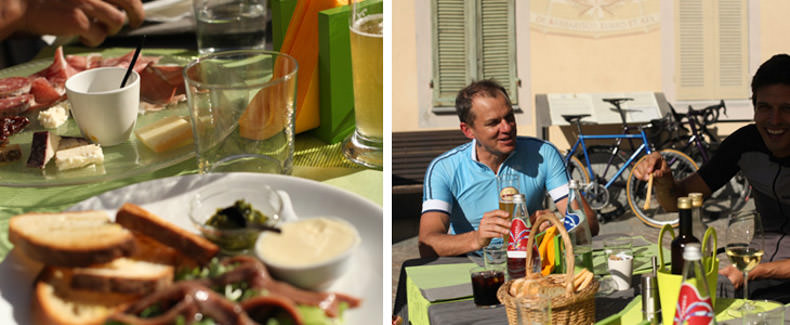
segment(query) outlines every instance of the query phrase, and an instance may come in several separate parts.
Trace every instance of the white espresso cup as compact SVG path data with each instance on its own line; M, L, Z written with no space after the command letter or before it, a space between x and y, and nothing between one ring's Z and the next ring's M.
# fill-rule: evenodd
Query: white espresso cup
M631 286L631 280L633 272L633 256L621 253L614 255L608 255L608 270L614 281L616 290L620 291L629 289Z
M68 99L71 104L71 112L83 135L94 143L104 146L116 145L128 140L134 129L139 110L140 94L140 78L138 72L132 71L124 87L120 87L127 69L119 67L102 67L83 71L72 76L65 83Z

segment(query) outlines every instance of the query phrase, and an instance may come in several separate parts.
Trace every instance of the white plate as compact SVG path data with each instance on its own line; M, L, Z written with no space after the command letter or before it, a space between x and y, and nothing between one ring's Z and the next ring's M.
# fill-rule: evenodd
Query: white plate
M383 212L379 206L359 196L332 186L301 178L277 175L252 173L222 174L176 176L135 184L104 193L74 205L68 210L106 210L113 217L117 208L126 202L134 203L193 232L198 232L190 223L187 215L189 203L195 190L205 186L218 186L231 187L246 183L266 184L277 190L283 190L289 194L294 206L294 211L299 217L334 216L347 220L357 228L362 238L362 244L353 257L351 270L332 285L329 291L341 292L362 298L363 302L359 308L346 311L345 324L369 324L382 320L383 294L382 290ZM31 270L31 264L12 250L0 265L0 324L30 324L30 297L33 280L37 272Z
M167 22L179 20L185 17L192 15L192 0L156 0L154 1L150 1L143 4L143 8L145 13L145 20L156 22Z

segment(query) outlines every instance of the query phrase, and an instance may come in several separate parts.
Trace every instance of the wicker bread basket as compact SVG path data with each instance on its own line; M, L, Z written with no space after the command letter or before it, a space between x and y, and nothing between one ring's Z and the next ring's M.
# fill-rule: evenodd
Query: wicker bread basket
M569 236L563 225L554 214L539 216L533 225L539 225L545 221L549 221L555 225L562 237L564 244L567 270L565 274L552 274L540 278L542 292L562 292L564 287L564 293L553 295L550 302L551 314L551 324L593 324L595 320L595 306L594 297L599 287L598 279L593 278L589 285L584 288L579 292L575 292L573 285L574 269L574 257ZM509 294L509 289L514 280L509 280L500 287L497 293L497 297L505 306L509 324L514 325L518 324L518 317L532 320L541 318L540 310L530 308L528 304L517 305L517 300L530 298L517 298ZM539 276L532 273L532 249L527 249L526 268L526 277ZM527 247L532 247L534 236L529 236Z

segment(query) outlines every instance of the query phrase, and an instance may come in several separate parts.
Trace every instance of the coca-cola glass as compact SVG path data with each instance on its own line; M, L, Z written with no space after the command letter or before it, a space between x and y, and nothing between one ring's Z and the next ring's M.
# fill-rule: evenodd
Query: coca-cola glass
M732 264L744 273L743 286L743 294L744 302L739 306L731 310L730 314L734 316L740 316L750 312L760 311L761 308L748 300L748 273L759 264L764 253L764 235L761 218L759 214L756 210L746 210L731 215L728 221L726 236L726 254Z
M497 292L500 287L505 281L505 274L504 269L500 268L488 267L483 266L470 269L471 280L473 291L473 297L475 305L481 308L493 308L499 305L500 303L497 297Z

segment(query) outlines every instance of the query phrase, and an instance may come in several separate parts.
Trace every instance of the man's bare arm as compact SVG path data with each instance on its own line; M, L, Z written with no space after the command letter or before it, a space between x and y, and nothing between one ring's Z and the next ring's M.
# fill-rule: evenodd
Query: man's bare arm
M449 228L449 215L443 212L433 211L426 212L422 214L420 222L419 235L419 249L421 257L448 256L452 256L459 255L478 250L485 246L490 242L491 238L502 236L509 231L509 224L505 218L508 214L501 210L496 210L485 213L480 223L480 229L462 234L452 235L447 233Z

